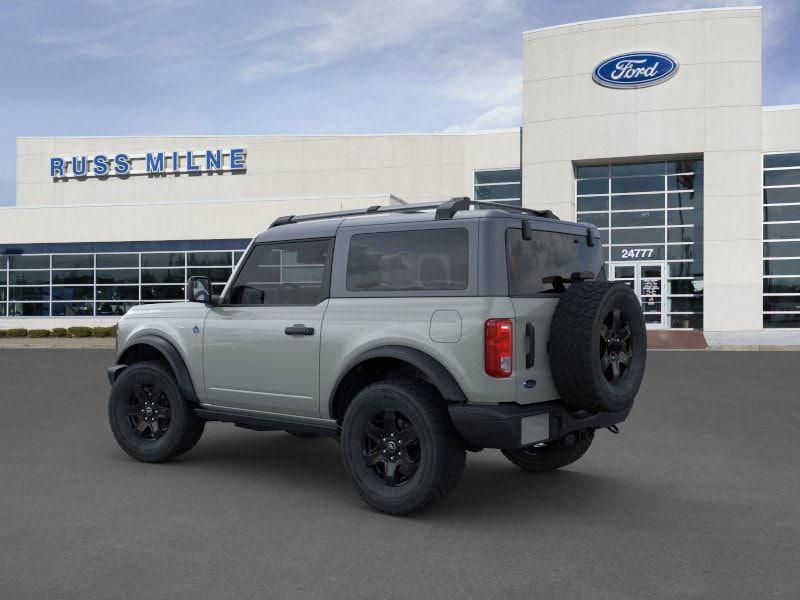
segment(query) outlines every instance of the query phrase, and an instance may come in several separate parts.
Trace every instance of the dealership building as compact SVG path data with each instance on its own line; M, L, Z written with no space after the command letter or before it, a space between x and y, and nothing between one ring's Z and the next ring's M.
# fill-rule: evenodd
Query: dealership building
M109 324L137 302L184 301L184 282L189 275L206 274L221 287L250 239L279 216L465 196L553 211L559 218L594 223L603 234L608 276L632 285L642 299L649 328L658 329L701 329L708 333L800 329L800 106L761 106L762 13L759 7L683 11L622 17L542 28L523 33L523 122L514 129L449 134L180 136L125 137L18 138L16 207L0 208L0 328ZM286 268L286 279L303 280L303 264Z

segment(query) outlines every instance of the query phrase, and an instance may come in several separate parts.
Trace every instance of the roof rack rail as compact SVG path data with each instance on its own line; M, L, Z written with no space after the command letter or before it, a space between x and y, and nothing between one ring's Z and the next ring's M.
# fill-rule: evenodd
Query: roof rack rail
M389 206L375 205L364 208L350 210L304 215L288 215L279 217L272 222L270 228L293 223L325 219L381 213L393 213L416 212L435 209L435 220L448 220L453 218L458 211L468 210L470 206L497 209L532 215L540 218L559 219L556 215L548 210L537 210L494 202L472 200L467 197L457 197L440 203L405 204Z
M490 201L480 201L472 200L467 197L457 197L442 203L437 207L436 216L436 220L441 220L452 219L456 212L463 210L468 210L469 206L474 206L484 208L498 209L522 213L542 218L559 219L551 210L538 210L511 205Z
M288 224L316 220L354 216L377 213L417 212L423 210L430 210L438 207L440 203L428 203L424 204L406 204L391 206L374 205L364 208L332 212L303 215L288 215L279 217L272 222L270 228Z

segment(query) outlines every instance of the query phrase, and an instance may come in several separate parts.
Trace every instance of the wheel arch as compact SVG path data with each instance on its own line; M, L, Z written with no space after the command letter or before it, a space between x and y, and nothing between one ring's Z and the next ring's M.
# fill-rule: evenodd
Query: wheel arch
M423 351L405 346L387 345L370 349L353 358L342 371L332 389L328 403L328 413L331 418L341 422L347 406L355 393L370 383L380 380L389 373L407 368L419 371L438 391L446 402L464 403L468 400L453 375L436 359Z
M189 371L183 358L172 342L160 336L152 334L146 334L130 340L118 354L117 364L126 366L147 360L166 360L175 376L181 391L188 400L195 403L200 403ZM115 379L125 368L116 370L114 374Z

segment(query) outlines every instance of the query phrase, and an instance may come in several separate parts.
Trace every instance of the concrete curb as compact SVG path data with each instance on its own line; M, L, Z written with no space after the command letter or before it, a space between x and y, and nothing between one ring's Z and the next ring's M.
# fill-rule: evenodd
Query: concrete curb
M107 349L115 348L115 338L0 338L0 349Z
M758 344L742 344L738 345L730 344L718 344L716 345L710 346L706 349L714 351L800 351L800 345L780 345Z

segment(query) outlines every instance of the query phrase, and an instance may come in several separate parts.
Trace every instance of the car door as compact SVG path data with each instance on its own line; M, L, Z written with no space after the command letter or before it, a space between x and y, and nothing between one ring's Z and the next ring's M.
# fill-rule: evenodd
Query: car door
M319 417L319 361L321 325L328 301L332 239L312 239L298 241L257 244L252 247L220 305L211 309L205 321L203 345L204 374L207 402L216 406L262 412L311 417Z

